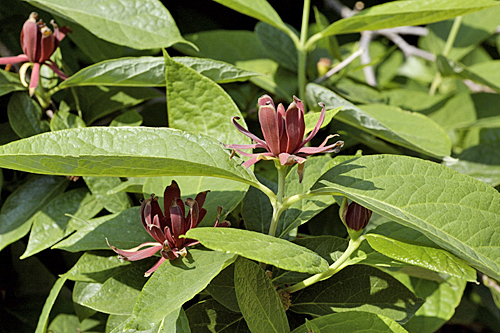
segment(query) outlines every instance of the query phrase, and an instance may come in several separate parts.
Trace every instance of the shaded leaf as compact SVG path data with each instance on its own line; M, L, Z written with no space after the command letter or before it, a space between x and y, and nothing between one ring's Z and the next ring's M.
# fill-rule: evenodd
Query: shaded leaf
M208 299L195 304L189 308L186 312L189 322L192 331L198 333L217 333L221 332L226 333L249 333L250 331L241 313L236 313L227 309L216 301L212 299Z
M13 91L20 91L27 90L27 88L22 85L18 75L6 71L2 69L0 69L0 96L2 96L9 93Z
M48 323L49 315L58 295L63 287L67 279L67 277L63 275L57 279L53 286L47 299L42 310L42 312L39 318L35 333L42 333L46 332Z
M123 126L139 126L141 125L143 120L141 115L135 110L130 110L115 118L109 125L110 127L114 126L118 127Z
M16 92L11 97L7 106L7 111L10 125L14 131L19 137L24 138L49 131L49 125L46 120L42 120L43 112L39 105L29 96L27 92Z
M255 32L263 46L267 54L285 68L294 72L297 72L298 64L298 60L297 49L292 39L285 33L279 29L265 23L259 21L255 27Z
M92 193L107 210L112 213L118 213L127 209L131 207L131 201L127 194L123 192L121 192L114 194L107 194L108 190L117 186L121 184L121 180L116 177L84 177L85 182Z
M206 289L215 300L230 310L236 312L240 312L240 310L236 296L234 278L234 273L235 265L230 265L222 270L209 284Z

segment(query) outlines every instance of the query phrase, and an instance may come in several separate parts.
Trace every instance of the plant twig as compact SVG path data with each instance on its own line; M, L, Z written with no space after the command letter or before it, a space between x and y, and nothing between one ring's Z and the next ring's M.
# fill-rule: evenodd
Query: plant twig
M373 35L374 35L372 31L361 31L361 37L359 43L360 47L365 51L361 55L361 65L367 65L371 62L371 58L369 52L369 44L371 43ZM371 86L377 86L376 76L375 75L374 70L372 66L364 66L363 70L367 83Z
M365 51L363 48L359 48L358 50L354 52L349 56L341 62L336 65L331 69L323 76L319 78L314 81L316 83L320 83L324 81L347 66L348 65L358 57Z

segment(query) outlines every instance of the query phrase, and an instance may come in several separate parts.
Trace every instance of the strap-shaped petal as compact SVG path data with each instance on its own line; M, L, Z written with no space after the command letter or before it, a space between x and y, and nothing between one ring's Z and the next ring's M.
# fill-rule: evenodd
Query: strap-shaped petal
M163 247L164 246L160 245L153 246L143 250L129 251L131 250L120 250L113 246L108 243L108 244L113 251L121 256L125 259L129 261L135 261L147 258L152 256L163 248Z
M199 206L197 201L192 199L193 198L190 198L186 199L185 203L190 209L184 225L184 229L182 233L183 234L185 234L188 230L193 228L197 226L198 222L199 214Z
M274 109L275 105L272 99L268 94L262 96L258 99L258 103L259 107L261 107L265 105L271 105Z
M182 242L179 238L184 228L183 225L185 222L184 213L182 208L183 208L184 205L181 199L178 199L171 203L170 210L170 216L172 228L171 232L177 246Z
M280 154L280 150L279 126L278 121L277 114L274 107L270 105L265 105L260 107L258 117L259 115L259 120L265 141L269 147L268 151L272 152L276 156Z
M295 103L291 103L289 107L286 112L285 120L285 124L287 140L287 145L286 152L292 154L297 150L302 142L305 126L302 113L297 107Z
M30 62L35 62L39 59L41 51L40 43L41 35L40 26L36 21L38 18L38 13L32 12L29 17L27 21L24 23L21 34L21 46L23 50L24 54L28 56Z
M240 119L239 117L232 117L231 121L232 121L233 124L239 131L247 136L256 142L262 144L264 148L270 151L266 142L244 128L236 121Z
M147 271L145 272L144 277L149 277L153 272L157 270L160 265L166 260L163 256L162 258L160 258L158 262L152 267Z
M165 212L167 211L175 200L180 199L181 197L180 189L177 183L176 183L174 179L171 184L171 185L167 186L164 192L164 197L163 195L164 203L164 208Z
M40 65L40 64L35 62L33 65L30 82L29 85L29 92L30 96L32 96L37 86L39 81Z
M319 103L319 104L322 108L320 116L317 123L314 128L313 130L301 144L299 147L300 148L301 148L315 136L318 132L322 125L325 118L325 107L324 103Z

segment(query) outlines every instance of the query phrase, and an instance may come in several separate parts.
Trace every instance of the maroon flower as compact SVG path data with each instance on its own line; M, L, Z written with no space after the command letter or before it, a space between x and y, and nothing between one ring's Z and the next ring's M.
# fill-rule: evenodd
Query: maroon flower
M304 147L318 132L325 118L325 107L323 103L319 103L322 108L319 120L311 133L304 139L305 130L304 113L304 106L302 101L294 96L294 100L285 112L284 106L280 103L276 109L273 100L268 95L264 95L258 100L259 108L259 119L265 142L250 132L237 123L238 117L232 117L232 121L238 130L249 137L257 143L246 145L237 145L239 144L228 145L224 144L225 148L230 148L236 151L242 155L252 157L242 164L247 167L254 164L260 160L265 160L278 158L282 165L292 165L298 163L297 171L302 182L305 157L311 155L318 153L326 153L333 152L338 153L343 145L344 141L338 141L331 145L325 146L329 139L338 135L329 135L319 147ZM268 152L260 153L246 153L240 150L253 148L264 148Z
M346 226L350 229L355 231L359 231L364 229L367 225L372 215L372 211L360 205L355 202L351 202L342 212L342 218Z
M152 194L150 198L143 201L141 208L141 217L143 225L146 230L156 241L144 243L135 248L127 250L121 250L108 244L109 246L125 260L134 261L150 257L161 250L161 259L150 269L145 274L146 277L150 276L166 259L172 260L181 256L185 257L187 253L186 247L200 243L195 240L179 237L185 234L188 230L196 227L203 219L206 213L206 209L202 208L208 191L199 193L194 200L190 198L183 202L180 195L180 190L176 182L172 180L172 184L165 189L164 196L164 210L169 209L168 214L164 215L158 203L158 198ZM219 223L219 219L222 208L219 206L218 215L213 227L226 227L230 225L227 221ZM185 204L190 208L187 217L185 217ZM148 248L140 250L145 247Z
M21 44L24 54L12 57L6 57L0 58L0 65L9 65L20 62L27 62L33 65L29 87L30 96L32 95L38 84L41 65L46 65L54 71L59 76L64 80L68 77L59 69L55 63L50 60L50 57L58 47L60 42L71 29L65 27L59 28L52 19L50 23L54 28L54 34L40 19L37 23L38 15L36 12L32 12L23 26L21 34ZM27 67L23 66L19 76L24 83L24 77Z

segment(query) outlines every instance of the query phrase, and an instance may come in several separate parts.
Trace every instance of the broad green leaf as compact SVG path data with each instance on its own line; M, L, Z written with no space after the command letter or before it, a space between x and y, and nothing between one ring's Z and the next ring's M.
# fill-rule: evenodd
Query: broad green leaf
M241 13L252 17L260 21L264 22L273 26L283 31L288 33L292 33L285 23L281 19L279 15L273 8L266 0L213 0L223 5Z
M126 112L113 119L109 126L111 127L116 126L114 127L129 126L140 126L142 123L143 119L141 115L135 110L130 110Z
M101 203L84 188L79 188L62 193L51 200L33 217L33 223L26 251L21 257L21 260L50 247L74 231L70 224L72 219L89 219L95 216L103 207Z
M368 30L375 30L412 25L421 25L444 20L498 5L498 2L490 0L477 0L472 2L468 0L430 0L425 2L419 1L395 1L380 5L368 8L353 16L336 21L321 32L322 37L332 35L343 34L363 31Z
M211 80L186 66L176 62L164 52L166 70L165 74L167 81L167 102L169 127L206 135L213 137L226 144L250 144L250 139L237 130L235 126L231 123L231 117L235 116L240 118L240 124L244 127L246 127L241 114L237 106L227 93L218 85Z
M0 250L26 235L29 231L32 225L34 216L43 209L48 202L53 198L63 192L68 184L67 180L61 177L45 176L38 176L30 179L16 189L4 202L0 212Z
M163 195L167 186L171 185L173 179L177 182L181 191L182 198L195 198L198 193L205 191L209 191L204 204L203 208L207 209L207 214L201 222L200 226L213 226L215 222L218 213L217 210L220 205L223 209L221 219L230 212L240 203L248 189L248 185L238 182L224 179L209 177L195 177L178 176L174 177L148 177L143 187L144 198L148 198L152 193L159 197L159 202L163 204Z
M308 133L312 131L315 127L318 121L320 116L320 112L309 112L304 115L304 120L306 125L305 132L306 133ZM337 114L341 111L342 107L337 107L337 108L330 110L325 111L325 118L320 128L323 128L330 124L330 123Z
M451 277L447 278L445 281L439 282L412 277L401 272L390 273L418 296L426 300L425 302L410 320L404 326L409 332L430 333L436 332L439 328L451 318L455 312L455 309L459 304L462 298L464 290L466 286L466 281L462 279Z
M342 56L337 38L334 36L329 36L325 41L326 46L331 57L339 61L343 61ZM314 16L315 18L316 28L318 31L323 30L329 26L329 21L324 14L321 13L316 6L313 6ZM316 45L321 48L321 41Z
M76 232L54 246L53 248L57 248L72 252L91 250L110 249L105 239L107 239L111 245L121 249L127 249L134 248L145 242L151 242L155 240L147 233L142 224L140 218L140 211L139 207L133 207L120 213L108 215L89 220L82 226Z
M96 36L110 42L138 49L147 49L167 47L177 43L188 43L182 37L171 15L159 0L114 0L101 3L90 0L81 0L77 6L70 0L24 0L29 3L42 9L59 15L68 20L76 22Z
M117 86L139 86L148 87L159 86L165 86L165 59L162 57L128 57L117 59L107 60L87 67L76 73L60 84L58 88L67 88L73 86L92 86L96 85ZM224 83L238 81L243 81L260 74L241 69L227 63L210 59L206 59L190 57L174 57L173 60L184 65L209 78L218 83Z
M86 127L85 122L80 117L69 112L64 110L60 110L55 113L53 117L50 121L50 131L54 131L73 128L82 128Z
M74 102L71 106L72 109L81 109L83 114L83 118L87 124L91 124L98 119L119 110L134 106L148 100L156 98L164 98L165 95L153 89L141 87L111 87L97 86L95 87L75 87L73 89L78 99L78 103Z
M238 254L247 258L272 265L283 269L301 272L316 273L320 273L328 270L328 265L325 260L313 252L307 249L294 244L288 241L259 233L250 231L230 228L197 228L189 230L186 234L187 238L199 240L202 245L215 250Z
M250 331L241 313L234 312L228 309L213 299L208 299L195 304L189 308L186 312L192 332L203 333L250 333Z
M269 278L259 265L247 259L241 257L236 260L234 272L235 288L236 294L241 312L250 330L254 333L281 332L286 333L290 331L284 307L276 291Z
M479 76L491 84L488 86L494 85L494 89L498 90L500 86L498 83L500 79L500 60L492 60L475 64L469 67L469 70L473 73Z
M472 51L486 39L491 35L495 33L496 28L500 23L500 7L495 7L486 9L463 16L461 23L452 47L448 55L449 58L455 61L459 60ZM429 33L423 40L433 54L441 54L443 50L453 24L453 19L434 23L427 26Z
M416 245L389 238L381 235L373 234L366 234L365 238L374 250L396 260L428 269L437 272L464 279L468 281L476 281L476 271L465 262L444 250L420 245Z
M482 144L471 147L465 150L456 157L458 158L448 158L444 159L443 164L462 174L464 174L475 178L493 187L500 185L500 157L498 153L498 144Z
M42 120L43 112L39 105L29 96L27 92L16 92L11 97L7 106L7 111L10 125L14 131L19 137L24 138L49 131L49 125L46 120Z
M186 258L177 259L172 261L166 260L148 280L141 292L134 308L133 314L135 318L132 322L128 323L128 328L134 328L139 329L148 327L165 317L167 314L177 309L184 303L192 298L205 288L208 284L225 266L233 261L235 256L232 254L215 251L210 251L203 249L190 249Z
M400 323L406 322L418 309L422 305L423 301L415 295L406 287L390 275L379 270L365 265L356 265L347 267L328 279L312 285L294 294L293 301L290 311L318 316L322 316L337 312L346 312L354 310L370 312L388 317Z
M442 128L429 118L421 114L417 113L404 111L396 107L380 104L365 105L360 108L343 99L328 89L316 84L308 84L306 88L308 100L315 103L324 102L327 108L333 108L342 106L341 111L336 115L336 119L346 123L392 143L432 156L439 157L450 156L451 144L448 136ZM433 133L433 135L428 135L428 133Z
M245 228L248 230L267 234L269 231L269 227L272 219L273 209L269 197L254 187L250 187L248 191L243 199L241 209L241 214L245 224Z
M276 61L285 68L294 72L297 72L298 64L298 60L297 49L292 39L284 32L266 23L258 22L255 28L255 32L267 53L272 59Z
M229 159L229 152L222 147L218 140L173 129L165 128L124 127L114 128L92 127L94 128L75 129L53 132L17 141L0 147L0 167L11 168L35 173L89 176L110 176L121 177L136 176L191 175L219 177L240 181L255 186L257 182L251 171L243 167L234 159Z
M105 209L112 213L118 213L127 209L131 207L131 201L127 194L123 192L121 192L114 194L107 194L108 190L117 186L121 184L121 180L116 177L84 177L84 181L92 193L97 199L103 205Z
M215 300L230 310L236 312L241 312L239 307L235 289L234 275L235 265L230 265L222 270L209 284L206 289Z
M115 253L108 251L90 251L84 253L77 262L66 274L67 278L73 281L89 282L98 283L102 283L125 268L134 264L129 261L120 260Z
M49 318L49 315L58 295L63 287L67 279L68 278L64 275L59 277L53 286L47 299L42 310L42 312L39 318L35 333L42 333L46 332Z
M47 329L47 332L55 333L78 332L87 332L91 331L101 324L101 321L97 319L89 319L87 318L81 321L79 319L77 315L60 313L56 316Z
M475 179L458 173L444 166L431 162L405 156L376 155L357 158L332 168L321 177L312 189L314 192L327 194L340 193L368 208L395 221L419 231L441 247L449 251L479 270L496 278L500 278L500 249L496 245L496 240L500 234L500 194L494 189Z
M164 318L147 329L141 330L127 328L127 324L133 321L134 317L119 316L111 315L108 317L114 321L112 322L108 321L106 328L106 332L115 333L191 333L187 317L181 306L178 309L171 312L164 317Z
M347 311L349 312L334 313L316 318L308 322L309 323L314 325L321 331L313 332L330 333L335 333L339 332L346 333L369 332L374 332L403 333L407 332L405 329L393 320L382 315L367 312L357 311ZM307 323L293 330L292 333L301 333L306 332L307 327Z
M13 91L22 91L27 90L27 87L24 87L21 83L18 75L6 71L2 69L0 69L0 96L2 96L9 93Z

